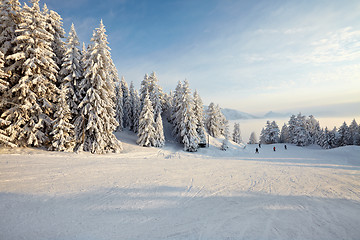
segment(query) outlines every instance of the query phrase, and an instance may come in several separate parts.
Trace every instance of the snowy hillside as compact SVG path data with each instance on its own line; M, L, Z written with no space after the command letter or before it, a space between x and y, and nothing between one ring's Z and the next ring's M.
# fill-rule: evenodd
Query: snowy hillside
M327 150L314 146L304 148L288 145L288 150L284 150L283 145L263 145L258 155L254 153L256 145L245 145L230 144L228 151L220 151L221 139L210 139L211 144L210 148L203 148L195 153L184 152L182 144L167 142L164 148L151 148L141 147L135 144L136 134L126 131L116 135L123 141L123 152L119 154L95 155L88 153L69 153L51 152L30 148L0 148L0 239L144 239L358 239L360 235L360 159L360 146L350 146ZM274 153L273 146L277 148Z

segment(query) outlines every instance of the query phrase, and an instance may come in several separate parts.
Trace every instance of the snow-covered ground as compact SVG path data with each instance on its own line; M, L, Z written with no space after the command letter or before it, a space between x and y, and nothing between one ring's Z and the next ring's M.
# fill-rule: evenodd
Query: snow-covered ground
M118 137L122 139L124 150L121 154L98 155L51 152L31 148L19 149L0 148L0 239L56 239L71 240L76 239L87 240L98 239L163 239L360 239L360 147L351 146L328 150L324 150L314 146L304 148L288 145L288 151L280 144L276 145L276 153L272 149L273 145L263 145L259 154L254 154L256 145L241 146L232 144L226 153L219 150L220 140L212 139L210 148L201 149L196 153L183 152L180 144L168 142L165 148L144 148L135 145L136 135L124 131Z

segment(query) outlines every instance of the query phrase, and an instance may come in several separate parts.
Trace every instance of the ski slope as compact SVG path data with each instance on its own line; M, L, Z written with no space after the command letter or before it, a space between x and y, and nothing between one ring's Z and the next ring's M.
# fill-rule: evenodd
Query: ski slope
M351 146L328 150L324 150L314 146L302 148L290 145L285 152L283 145L278 144L276 153L272 149L273 145L263 145L259 154L254 154L256 145L241 146L234 144L225 152L218 150L222 140L212 139L210 148L201 149L196 153L183 152L181 145L170 142L162 149L135 146L136 135L128 132L123 132L117 136L122 139L124 151L120 154L94 155L87 153L61 153L29 148L17 149L0 148L0 240L21 239L101 240L110 239L291 239L360 239L360 147Z

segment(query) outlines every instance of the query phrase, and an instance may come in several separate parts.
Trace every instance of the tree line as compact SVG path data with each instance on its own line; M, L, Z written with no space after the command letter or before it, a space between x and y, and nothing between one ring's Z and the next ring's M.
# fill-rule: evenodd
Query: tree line
M331 130L326 127L325 129L320 127L319 121L317 120L311 114L308 118L300 113L296 116L292 115L286 125L286 123L282 126L281 131L275 121L267 121L265 128L262 129L260 136L260 142L265 144L282 143L289 143L301 146L306 146L312 144L317 144L326 149L349 145L360 145L360 127L354 118L349 127L345 121L339 128L335 127Z

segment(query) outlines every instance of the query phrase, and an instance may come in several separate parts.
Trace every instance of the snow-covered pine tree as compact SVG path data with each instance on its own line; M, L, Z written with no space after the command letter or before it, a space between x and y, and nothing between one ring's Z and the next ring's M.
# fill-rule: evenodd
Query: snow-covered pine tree
M279 141L279 136L280 132L278 126L274 120L273 122L267 121L266 126L261 132L260 139L261 143L266 144L271 144L278 143Z
M95 153L120 152L121 148L121 144L113 134L118 124L115 118L115 109L114 105L115 93L115 89L112 73L112 61L106 33L102 20L99 27L95 29L91 40L92 44L90 45L85 57L84 67L84 78L80 84L81 91L85 93L85 96L79 104L79 115L75 122L75 132L77 140L77 145L76 150L81 151L81 150L88 151Z
M351 138L350 136L350 142L351 144L349 145L360 145L358 144L360 140L359 130L359 126L354 118L349 127L350 134Z
M173 125L173 135L180 141L181 138L180 133L180 125L181 119L179 113L180 110L183 93L183 86L181 82L179 81L175 90L172 106L171 117L171 121Z
M138 145L147 147L156 146L156 134L154 124L155 126L152 103L149 98L149 94L145 93L143 105L143 107L140 114L139 120L138 135L137 143Z
M13 53L6 58L12 62L8 69L12 73L12 77L17 74L20 78L18 82L8 90L7 98L12 105L1 115L5 120L11 122L6 131L12 134L10 138L20 145L27 146L38 146L47 142L52 120L51 118L54 110L54 104L57 100L58 92L56 85L56 77L58 68L53 59L55 55L52 50L51 46L53 39L53 35L46 30L46 20L39 7L38 0L31 0L32 6L30 7L25 4L20 12L21 18L21 22L16 30L17 36L12 42L15 45Z
M194 103L194 113L197 120L197 131L199 138L199 142L200 146L206 146L207 141L206 138L204 123L204 114L203 103L201 98L197 91L195 90L193 95Z
M286 124L284 122L284 124L281 130L280 137L280 143L290 143L290 137L289 130Z
M258 140L256 136L255 132L251 132L251 135L250 135L248 144L257 144L258 142Z
M9 83L9 74L6 74L4 71L4 55L0 50L0 96L2 96L2 93L6 90L7 90L10 84ZM0 100L3 101L4 101L4 99ZM2 105L0 102L0 106Z
M266 144L267 133L265 132L265 128L262 128L261 132L260 133L260 143L262 144Z
M228 123L226 126L225 124L224 133L224 141L223 139L221 147L220 149L224 151L226 151L229 147L229 141L230 135Z
M197 118L196 118L193 110L194 108L194 103L188 81L186 79L183 84L182 97L178 104L179 110L176 114L177 114L176 119L177 124L179 124L180 137L181 141L184 145L184 151L194 152L198 150L200 140L197 131L196 132L197 126Z
M14 45L13 41L17 35L16 30L17 26L20 22L20 12L21 8L18 0L1 0L0 3L0 50L4 55L4 60L13 53L13 49ZM7 62L10 61L6 61L5 68L12 64ZM19 79L13 76L14 80L13 82L15 82ZM7 71L11 69L6 69L5 72L9 72ZM13 75L12 71L8 71Z
M121 130L122 132L124 124L123 121L124 117L123 104L123 94L122 90L121 83L119 80L116 84L115 82L115 92L116 96L115 101L115 107L116 119L118 123L118 125L116 131L120 132Z
M65 32L63 28L63 25L61 16L56 12L52 10L48 10L47 6L48 5L44 4L43 11L43 15L45 16L46 22L46 30L53 35L53 40L51 46L55 54L54 59L59 68L61 67L64 56L65 50L65 45L62 39L65 37Z
M338 130L338 135L337 142L339 146L343 146L350 145L351 143L351 134L348 126L345 121L340 127Z
M330 146L330 148L334 148L339 147L339 140L338 142L339 136L338 131L336 127L334 127L333 130L329 131L328 135L328 139L327 140Z
M316 143L316 139L319 133L320 129L320 125L318 121L317 121L313 115L310 115L305 121L305 129L308 133L309 139L309 144L313 144Z
M134 85L132 81L131 81L129 89L129 93L130 105L129 120L129 129L132 131L134 131L135 124L135 120L136 118L135 113L136 109L134 109L135 107L135 103L136 99Z
M149 83L149 78L148 74L145 74L144 78L141 83L139 98L140 96L140 111L142 111L143 106L146 94L150 94ZM150 95L149 98L150 100Z
M162 118L160 112L157 112L158 116L155 119L155 147L163 147L165 144L165 140L163 128Z
M81 52L78 47L80 46L79 42L74 25L72 24L67 40L66 40L64 56L62 62L61 70L59 72L59 78L61 83L65 86L67 93L66 99L70 109L72 113L72 120L73 122L78 114L78 106L81 97L78 90L80 82L83 76L83 70L81 64L81 59L82 57Z
M219 116L220 116L220 110L214 103L210 103L210 105L208 106L206 118L205 125L209 133L212 137L217 137L221 135L222 133L223 126L222 120Z
M123 127L125 128L129 127L131 121L130 116L131 118L131 107L132 109L130 95L128 85L126 81L125 80L124 76L122 76L121 81L121 86L123 97Z
M74 126L70 123L72 114L67 101L67 95L68 87L63 83L60 90L59 99L57 105L57 109L54 115L53 126L52 132L50 133L51 137L51 145L48 150L59 151L68 151L66 152L72 151L75 145L74 132Z
M141 106L139 94L137 90L134 91L133 104L133 119L134 123L133 132L137 133L138 132L139 124L140 112Z
M240 128L240 124L238 123L234 123L234 127L233 131L232 140L236 143L240 144L242 141Z
M163 98L164 93L163 93L162 89L158 83L158 80L155 72L152 72L149 77L148 80L149 82L148 89L150 96L150 101L152 102L154 111L154 115L155 117L158 116L159 111L161 115L162 112L164 99Z

